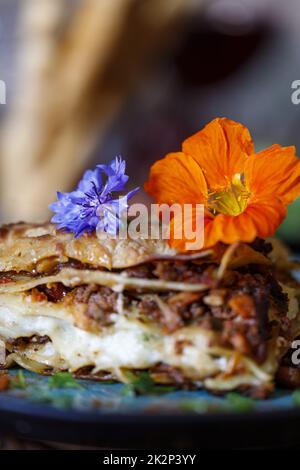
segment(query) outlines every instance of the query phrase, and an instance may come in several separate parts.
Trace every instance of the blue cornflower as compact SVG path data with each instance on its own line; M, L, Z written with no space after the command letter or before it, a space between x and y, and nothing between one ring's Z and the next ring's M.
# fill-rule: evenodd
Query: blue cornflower
M85 232L93 232L97 228L107 232L112 235L116 235L120 222L120 216L128 207L128 201L140 188L136 188L125 195L117 198L113 197L113 193L117 191L123 191L129 178L125 173L126 167L126 162L120 157L116 157L107 165L102 164L97 166L95 170L90 170L86 171L76 190L68 193L57 192L57 201L48 206L55 214L52 219L53 223L57 224L59 229L74 233L75 237L79 237ZM103 183L103 176L107 177L105 183Z

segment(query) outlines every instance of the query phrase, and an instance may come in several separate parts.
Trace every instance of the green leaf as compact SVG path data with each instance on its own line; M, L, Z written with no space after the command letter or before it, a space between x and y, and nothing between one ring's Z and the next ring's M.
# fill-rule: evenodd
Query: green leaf
M72 408L74 400L73 396L67 395L63 395L61 394L57 396L48 388L45 389L44 387L34 386L30 391L30 399L35 402L52 405L56 407L63 408Z
M151 377L147 371L142 371L137 373L133 373L128 370L125 374L130 383L123 386L122 394L126 396L145 395L159 395L174 392L177 388L172 386L157 385Z
M194 399L189 399L182 401L179 405L179 409L184 412L190 413L193 412L200 413L205 412L209 410L209 404L206 400L202 399L196 399L198 398Z
M297 390L292 393L292 399L295 406L300 406L300 390Z
M255 400L248 397L245 397L237 393L232 392L227 394L225 399L221 402L217 403L211 403L206 400L201 398L189 399L182 401L179 405L179 410L186 412L193 412L197 413L210 412L248 412L252 410L255 406Z
M57 373L51 377L50 378L48 384L50 389L51 388L78 388L82 389L83 388L74 378L71 373L65 372L60 372L58 373Z
M26 380L25 378L22 370L18 370L17 374L16 375L11 381L11 386L14 388L25 389L27 386Z
M247 412L252 411L255 406L256 401L248 397L245 397L237 393L231 392L233 393L228 393L226 397L225 407L227 408L227 407L231 410L237 412Z

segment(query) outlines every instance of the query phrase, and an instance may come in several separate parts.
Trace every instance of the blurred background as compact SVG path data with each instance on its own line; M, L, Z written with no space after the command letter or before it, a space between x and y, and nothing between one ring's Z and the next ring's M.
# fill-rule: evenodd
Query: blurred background
M1 219L6 222L20 220L36 221L48 219L47 205L55 199L56 190L71 190L84 170L100 162L107 162L120 153L127 161L132 187L143 184L152 162L169 152L179 150L182 139L198 130L216 116L226 116L244 123L250 130L258 150L274 143L297 146L300 156L300 107L291 102L292 82L300 78L300 4L298 0L0 0L0 79L6 82L6 104L0 104L0 163ZM300 229L300 202L290 206L289 216L278 233L294 247L300 248L298 237ZM146 199L141 191L137 198Z

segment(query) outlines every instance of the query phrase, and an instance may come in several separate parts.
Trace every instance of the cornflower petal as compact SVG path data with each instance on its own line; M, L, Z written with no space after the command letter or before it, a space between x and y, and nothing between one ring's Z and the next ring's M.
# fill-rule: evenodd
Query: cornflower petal
M48 206L55 214L52 218L52 222L58 225L59 229L74 233L75 237L81 237L85 232L89 233L94 231L98 227L103 225L103 230L115 235L118 229L120 217L120 209L123 211L128 209L128 200L137 192L138 188L131 191L127 194L118 199L114 199L112 193L123 190L129 176L125 175L126 163L121 157L117 157L108 165L98 165L95 170L87 170L84 174L82 179L74 191L67 193L57 192L57 201ZM103 174L106 178L105 185L102 180Z

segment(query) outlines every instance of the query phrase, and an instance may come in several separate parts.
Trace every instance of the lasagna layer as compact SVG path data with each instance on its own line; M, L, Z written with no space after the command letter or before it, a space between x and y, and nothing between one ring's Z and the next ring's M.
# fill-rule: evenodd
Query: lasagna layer
M257 239L253 244L218 245L211 250L184 255L172 253L162 241L134 240L114 240L105 235L106 239L99 240L93 235L86 235L77 240L70 235L57 231L51 225L31 226L22 224L2 229L0 255L0 339L4 341L7 352L7 367L14 362L28 369L47 374L62 370L97 380L108 378L126 382L128 370L148 370L155 382L181 385L202 386L214 391L224 391L238 388L268 391L272 388L281 358L287 354L293 339L300 334L298 295L298 285L291 277L289 269L277 256L270 244Z
M90 376L97 376L98 372L109 372L119 380L126 381L125 370L150 369L159 364L163 364L177 369L185 379L202 383L205 387L220 390L227 390L241 385L256 386L270 383L276 366L270 354L263 363L258 366L252 359L240 354L238 359L240 372L234 375L230 374L235 352L227 348L217 346L214 332L196 325L183 327L168 335L152 323L144 323L133 316L116 314L112 324L95 333L79 328L69 310L47 302L41 305L30 301L25 295L0 295L0 333L13 357L14 361L25 367L47 371L67 370L73 373L87 367L91 370ZM36 338L24 344L19 339ZM14 342L11 338L18 338L19 342ZM37 337L44 340L36 341Z

